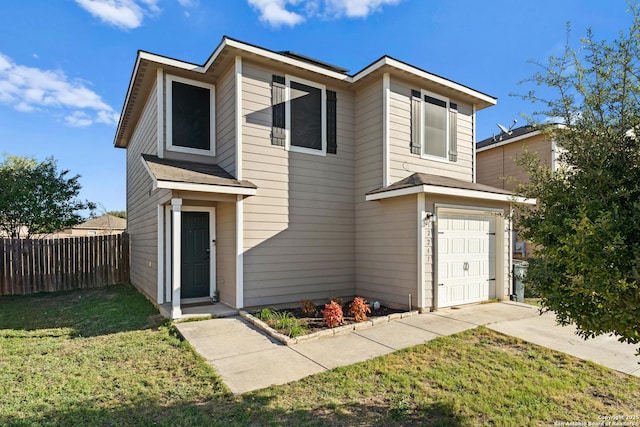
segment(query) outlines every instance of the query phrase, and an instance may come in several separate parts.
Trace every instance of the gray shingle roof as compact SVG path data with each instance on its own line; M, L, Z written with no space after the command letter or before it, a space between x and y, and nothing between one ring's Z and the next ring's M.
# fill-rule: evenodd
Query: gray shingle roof
M380 193L423 185L427 185L460 189L480 191L481 192L502 194L509 195L513 195L510 191L482 184L474 183L436 175L420 173L415 173L410 176L388 186L378 188L367 193L367 195Z
M218 165L167 159L147 154L142 154L143 159L151 172L158 181L166 181L199 184L203 184L234 187L238 187L256 189L256 185L246 180L238 181L230 174Z

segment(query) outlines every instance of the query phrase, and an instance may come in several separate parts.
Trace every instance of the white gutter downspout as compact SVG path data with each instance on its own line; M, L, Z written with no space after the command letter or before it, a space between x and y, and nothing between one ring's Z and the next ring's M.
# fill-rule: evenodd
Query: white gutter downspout
M476 137L476 106L477 105L473 104L472 109L472 144L473 148L472 161L472 182L475 183L477 182L477 170L476 164L477 166L476 155L476 142L477 144Z

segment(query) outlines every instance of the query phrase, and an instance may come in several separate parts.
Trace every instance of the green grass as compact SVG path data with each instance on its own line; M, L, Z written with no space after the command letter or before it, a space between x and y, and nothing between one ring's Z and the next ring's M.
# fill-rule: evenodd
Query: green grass
M619 373L482 328L447 337L362 363L312 376L297 382L236 396L231 395L212 368L186 343L179 340L171 324L160 318L154 308L130 286L115 286L102 289L25 297L0 297L0 426L75 426L156 425L165 426L292 425L377 425L506 426L549 425L563 421L597 422L599 415L640 415L640 379ZM326 340L328 351L340 351L331 346L331 339Z

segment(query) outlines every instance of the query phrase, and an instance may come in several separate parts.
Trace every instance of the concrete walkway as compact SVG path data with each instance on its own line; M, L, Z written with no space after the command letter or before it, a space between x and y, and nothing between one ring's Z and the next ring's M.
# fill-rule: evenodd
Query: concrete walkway
M538 315L538 308L523 304L503 302L445 309L376 325L372 328L302 343L292 346L286 346L270 338L238 317L233 317L175 324L179 331L218 372L232 392L238 394L279 384L283 384L330 369L363 361L401 349L423 343L440 336L450 335L484 325L496 331L598 363L619 371L640 377L640 358L635 356L636 346L619 343L615 338L605 336L586 341L577 336L573 327L563 327L556 325L553 314ZM331 352L330 348L338 348L340 352Z

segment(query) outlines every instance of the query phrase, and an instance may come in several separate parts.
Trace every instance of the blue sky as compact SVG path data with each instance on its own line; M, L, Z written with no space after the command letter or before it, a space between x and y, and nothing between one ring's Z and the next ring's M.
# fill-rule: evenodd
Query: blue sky
M509 126L522 113L529 113L535 108L508 93L525 92L530 87L517 84L538 70L528 60L544 61L551 55L560 55L566 39L565 22L572 21L572 43L574 47L590 26L598 39L611 40L631 23L625 0L547 0L525 1L501 0L97 0L24 0L0 2L0 154L35 156L39 160L53 155L61 167L81 176L81 198L97 202L106 210L123 210L126 206L125 183L125 150L113 148L113 138L138 49L199 64L204 63L224 35L274 50L291 50L356 72L385 54L497 97L498 105L478 113L477 135L478 141L499 132L496 122Z

